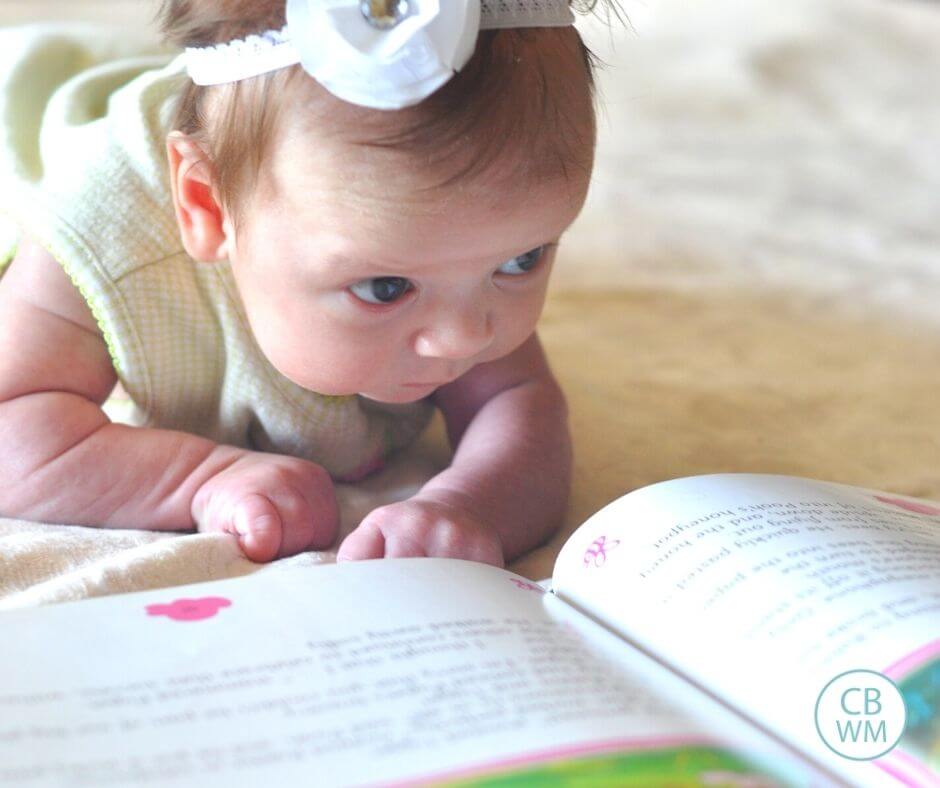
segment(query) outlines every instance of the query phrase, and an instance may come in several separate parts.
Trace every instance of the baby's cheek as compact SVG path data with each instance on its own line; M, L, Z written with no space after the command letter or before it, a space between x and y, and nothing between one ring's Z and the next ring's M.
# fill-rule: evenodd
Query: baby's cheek
M268 357L274 367L285 377L302 388L329 396L348 396L359 392L368 379L368 372L371 365L362 356L362 350L353 346L346 346L310 339L300 342L286 343L271 353Z
M518 321L510 326L506 326L503 332L498 335L485 361L493 361L505 357L518 349L530 338L536 329L537 321L537 317L529 321Z

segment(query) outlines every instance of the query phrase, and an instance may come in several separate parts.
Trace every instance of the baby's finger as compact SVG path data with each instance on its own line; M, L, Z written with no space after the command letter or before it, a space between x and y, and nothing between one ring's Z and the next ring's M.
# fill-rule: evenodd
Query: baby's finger
M328 545L332 541L332 537L324 542L322 537L324 530L324 519L321 512L313 510L308 501L298 494L291 491L270 494L270 497L274 504L279 515L281 526L280 545L276 555L278 559L295 555L314 548Z
M408 534L401 533L400 529L389 534L386 539L385 550L385 558L406 557L425 557L432 555L425 544Z
M259 494L252 494L239 501L233 514L233 524L238 535L240 545L247 558L258 563L265 563L273 560L278 555L282 537L282 523L276 507L266 498Z
M364 560L382 558L385 554L386 545L384 536L381 529L365 521L344 539L337 553L337 561L356 560Z
M499 567L504 567L503 551L496 534L480 531L462 532L454 527L440 526L434 533L428 555L446 557L457 557L467 560L490 564Z

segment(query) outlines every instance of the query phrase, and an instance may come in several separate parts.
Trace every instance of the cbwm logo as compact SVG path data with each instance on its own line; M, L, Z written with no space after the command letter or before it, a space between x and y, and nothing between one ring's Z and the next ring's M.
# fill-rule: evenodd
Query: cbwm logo
M815 714L816 727L824 743L838 755L855 760L870 760L884 755L896 745L903 733L906 722L906 710L902 694L891 680L879 673L869 670L852 670L838 675L823 688L816 703Z

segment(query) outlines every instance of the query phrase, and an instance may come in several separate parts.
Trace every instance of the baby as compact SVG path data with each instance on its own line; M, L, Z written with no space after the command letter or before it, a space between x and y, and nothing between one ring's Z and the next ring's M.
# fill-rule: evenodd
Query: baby
M161 18L167 38L183 55L125 53L82 30L35 36L19 48L5 83L23 107L6 139L24 140L7 158L5 207L20 227L20 243L0 285L0 430L3 436L0 515L88 526L230 532L248 558L260 562L333 545L339 526L333 483L363 478L421 433L435 407L441 409L454 452L452 463L409 499L373 510L338 547L339 561L397 556L450 556L500 565L545 541L560 524L570 488L571 450L564 397L546 362L535 330L560 238L582 209L594 159L592 58L575 30L568 0L415 0L369 1L277 0L165 0ZM104 404L119 381L136 408L129 425L111 420ZM29 79L37 48L48 59L56 47L65 49L42 79Z

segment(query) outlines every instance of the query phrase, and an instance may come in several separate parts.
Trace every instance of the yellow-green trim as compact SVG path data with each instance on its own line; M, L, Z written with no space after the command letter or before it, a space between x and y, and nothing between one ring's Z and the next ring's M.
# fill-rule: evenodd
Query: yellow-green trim
M3 273L12 261L15 256L18 246L15 242L8 250L0 254L0 275L4 274Z
M121 366L117 356L116 343L112 334L106 325L103 316L103 311L76 277L73 272L56 251L46 248L62 268L87 304L101 332L114 368L116 373L120 376L122 375Z

